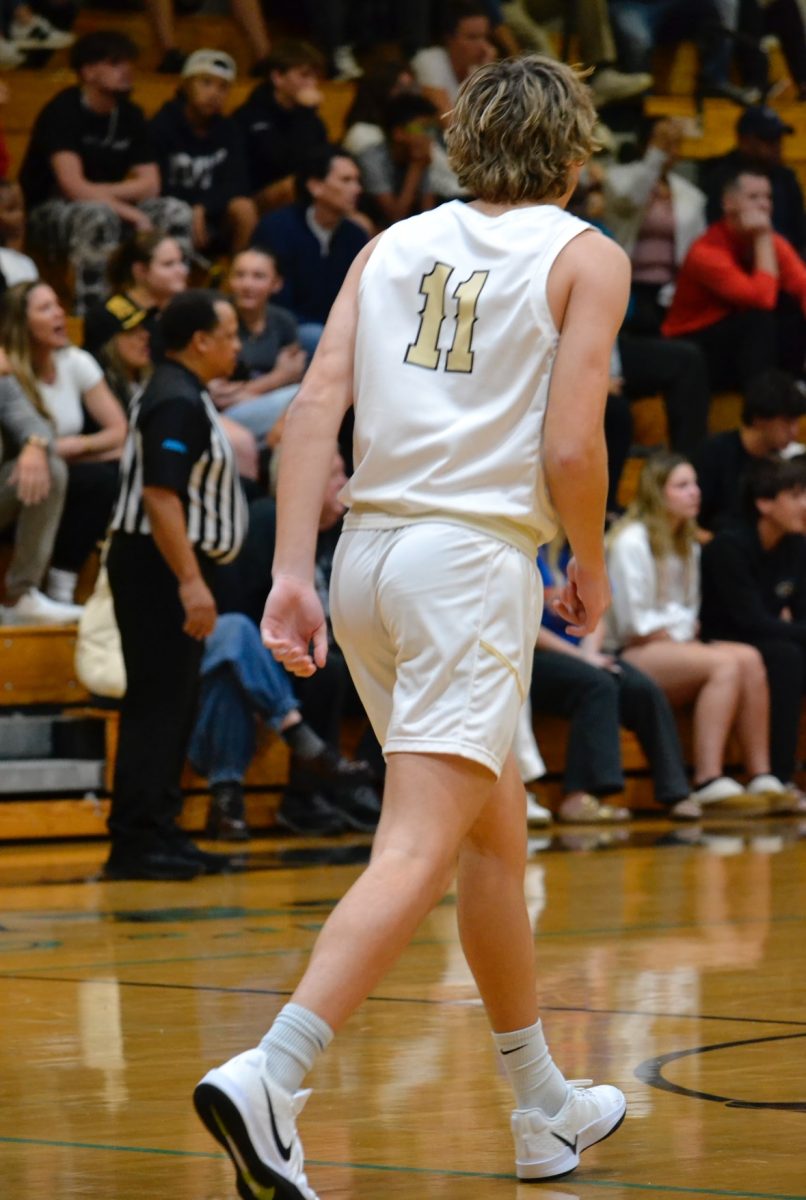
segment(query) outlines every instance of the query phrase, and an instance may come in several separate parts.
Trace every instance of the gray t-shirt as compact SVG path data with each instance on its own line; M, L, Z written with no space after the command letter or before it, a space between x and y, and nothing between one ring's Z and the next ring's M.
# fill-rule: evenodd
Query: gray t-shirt
M241 324L238 332L242 342L235 375L239 379L252 379L269 372L274 368L278 354L283 347L296 343L298 339L297 321L290 311L280 306L268 304L266 311L266 320L263 330L256 334L251 333Z

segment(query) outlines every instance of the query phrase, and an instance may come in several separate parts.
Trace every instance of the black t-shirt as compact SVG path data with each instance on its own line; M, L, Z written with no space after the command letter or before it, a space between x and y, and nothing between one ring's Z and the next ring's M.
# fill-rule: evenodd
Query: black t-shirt
M702 494L699 521L703 528L714 531L736 524L742 517L743 506L742 502L744 482L748 470L755 460L745 449L738 429L711 436L704 442L695 458L695 465Z
M718 533L703 549L701 567L701 633L705 639L737 640L756 644L767 639L784 640L806 645L806 538L800 534L785 535L773 549L765 550L761 545L756 526L746 523ZM784 620L780 614L789 609L792 620Z
M29 211L45 201L61 195L51 164L52 155L64 151L76 153L80 158L86 180L95 183L113 183L122 181L133 167L154 161L154 155L148 144L145 118L141 109L126 98L121 98L111 114L96 114L83 102L81 87L74 86L59 93L42 109L35 122L20 173L20 181Z
M314 109L297 105L287 110L276 102L271 85L264 83L258 85L243 105L234 112L233 117L238 123L245 138L247 159L251 178L251 191L255 192L300 170L311 150L327 144L327 131L321 119Z
M178 97L166 103L149 124L148 131L152 148L161 173L162 193L185 201L191 205L202 205L211 220L221 219L231 199L251 193L241 129L231 117L217 117L203 135L193 128L187 118L184 101Z

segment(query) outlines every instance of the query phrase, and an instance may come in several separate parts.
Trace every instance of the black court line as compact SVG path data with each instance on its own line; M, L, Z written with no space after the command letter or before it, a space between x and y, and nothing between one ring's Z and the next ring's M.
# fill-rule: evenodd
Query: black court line
M569 1180L566 1176L557 1181L564 1186L592 1188L635 1190L672 1195L725 1198L729 1200L806 1200L806 1195L776 1192L761 1192L656 1184L649 1182L591 1178L583 1176ZM459 1179L470 1179L516 1183L515 1177L510 1173L482 1172L425 1167L310 1159L306 1159L306 1169L332 1168L366 1172ZM219 1152L204 1152L167 1148L89 1143L0 1136L0 1144L11 1144L149 1155L174 1158L226 1160L226 1156ZM569 1200L574 1199L569 1192Z
M584 1006L542 1004L541 1009L546 1011L608 1016L639 1016L648 1019L686 1020L749 1024L764 1024L800 1028L806 1028L806 1020L711 1014L648 1011L642 1010L595 1008ZM192 984L137 980L113 980L120 987L243 995L286 997L293 994L293 989ZM437 999L396 996L370 995L365 1003L417 1005L436 1007L476 1007L482 1005L479 997L457 999ZM96 984L98 980L79 977L20 973L12 974L2 974L2 980L44 983L51 984L56 982L83 986ZM785 1036L799 1037L804 1035L794 1034Z

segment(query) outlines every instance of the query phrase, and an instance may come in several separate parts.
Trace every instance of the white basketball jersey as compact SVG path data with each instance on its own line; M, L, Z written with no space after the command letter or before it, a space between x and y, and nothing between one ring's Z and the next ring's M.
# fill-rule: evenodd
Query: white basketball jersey
M342 496L350 509L344 527L384 528L426 519L456 521L498 536L534 556L537 546L552 537L557 525L544 481L541 450L543 425L558 334L548 307L545 289L550 268L565 244L590 226L551 204L512 209L494 218L458 200L392 226L382 235L361 275L354 373L355 428L354 443L355 471Z

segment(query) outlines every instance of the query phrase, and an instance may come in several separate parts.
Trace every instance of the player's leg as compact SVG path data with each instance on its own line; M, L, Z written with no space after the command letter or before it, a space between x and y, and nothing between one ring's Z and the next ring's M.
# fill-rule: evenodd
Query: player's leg
M526 860L526 828L524 820L524 790L511 755L492 793L466 837L460 851L458 874L458 920L463 949L487 1010L497 1051L514 1091L516 1106L512 1121L518 1177L525 1179L550 1178L575 1168L581 1152L615 1131L622 1121L626 1106L622 1093L610 1085L591 1087L569 1085L551 1058L539 1019L534 944L524 896L524 875Z
M195 1103L201 1119L230 1155L237 1169L240 1195L261 1200L274 1187L278 1200L315 1200L304 1174L302 1146L296 1132L296 1118L308 1094L297 1091L304 1077L333 1036L403 951L426 914L442 897L452 877L459 846L494 789L494 774L480 765L454 756L390 754L381 818L370 864L332 912L319 936L308 967L289 1004L284 1007L261 1045L208 1072L195 1091Z

